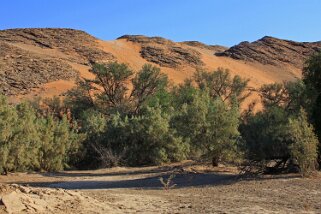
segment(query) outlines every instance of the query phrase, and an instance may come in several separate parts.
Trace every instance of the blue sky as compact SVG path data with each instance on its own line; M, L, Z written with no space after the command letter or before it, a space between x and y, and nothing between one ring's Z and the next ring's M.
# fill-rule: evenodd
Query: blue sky
M300 41L316 41L321 40L321 0L315 0L188 0L81 0L2 0L0 10L0 29L28 27L57 27L81 29L99 38L106 40L111 40L125 34L141 34L151 36L161 36L175 41L196 40L209 44L218 44L231 46L243 41L254 41L266 35Z

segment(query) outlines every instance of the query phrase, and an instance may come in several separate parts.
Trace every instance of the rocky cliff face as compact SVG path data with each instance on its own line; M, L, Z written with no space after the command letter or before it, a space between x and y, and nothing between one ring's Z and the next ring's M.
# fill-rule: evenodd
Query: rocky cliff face
M78 75L76 71L69 65L62 60L44 56L26 51L4 42L0 42L0 94L12 95L28 93L29 89L36 88L41 84L61 79L68 79L76 77Z
M183 47L182 45L160 37L149 37L138 35L126 35L118 38L119 39L124 39L131 42L141 44L141 49L140 53L142 57L148 61L159 65L165 67L176 68L180 66L187 65L191 66L196 67L204 65L200 58L201 54L197 51L190 48Z
M71 67L70 63L76 63L86 65L91 61L96 61L111 60L115 57L111 54L103 51L97 47L96 39L82 31L67 29L13 29L0 31L0 93L8 95L12 95L28 93L32 88L36 88L42 84L57 80L68 80L74 78L79 74ZM47 51L52 51L52 55L42 54ZM33 51L33 47L39 48L41 51Z
M0 41L12 43L20 43L24 44L37 46L43 48L52 49L56 49L68 55L68 60L82 64L88 64L89 61L97 61L109 59L113 59L113 56L109 53L107 53L98 48L97 42L96 38L82 31L78 30L69 29L47 28L32 28L30 29L13 29L0 31Z
M298 68L302 68L305 60L312 54L316 51L321 50L321 42L314 42L310 43L306 42L296 42L287 40L283 40L271 37L266 36L261 39L251 43L247 42L243 42L224 51L216 54L218 56L223 56L230 57L234 59L255 62L277 66L279 66L282 64L288 64Z

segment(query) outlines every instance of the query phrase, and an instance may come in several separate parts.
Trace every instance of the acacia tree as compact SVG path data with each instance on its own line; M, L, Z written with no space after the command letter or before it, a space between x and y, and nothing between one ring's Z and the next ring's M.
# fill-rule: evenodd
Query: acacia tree
M233 101L237 101L239 104L245 100L250 94L249 92L246 92L247 85L249 81L248 79L244 79L237 75L232 78L232 77L228 69L219 68L218 70L212 72L208 72L203 70L198 70L194 75L194 79L198 87L202 90L208 90L209 95L214 99L220 98L223 102L231 104Z
M265 109L273 107L279 107L285 110L290 114L299 114L301 107L307 109L311 109L311 103L309 91L308 91L306 86L302 80L296 80L298 81L290 82L277 83L267 84L263 85L259 90L259 94L262 100L263 105Z
M69 97L70 103L75 103L76 106L79 100L79 102L85 101L107 115L118 112L125 115L137 115L146 101L160 90L168 85L168 79L166 75L161 73L159 68L156 67L149 64L144 65L136 74L124 63L112 62L105 64L93 64L91 71L96 76L94 80L90 80L86 79L79 84L77 89L70 92ZM132 87L131 92L128 86L131 81ZM83 96L88 98L80 98Z
M157 164L165 162L183 159L186 155L188 149L186 144L182 142L181 138L175 135L175 132L169 127L170 113L169 101L164 100L169 99L167 90L168 80L167 76L161 72L159 68L151 65L144 65L136 74L125 64L114 62L106 64L94 64L92 71L97 77L93 80L86 80L85 88L78 90L85 92L82 96L91 96L86 99L71 96L68 100L75 101L92 101L93 106L86 110L79 114L81 130L85 132L87 136L85 143L86 155L85 159L90 160L88 154L95 159L91 163L110 165L115 165L115 162L124 161L130 165L139 164L148 164L152 163ZM167 112L159 105L166 104ZM73 95L81 95L81 93L73 93ZM92 122L98 123L93 126ZM123 156L122 160L118 159ZM130 81L132 87L129 86Z
M129 98L134 104L134 113L137 114L143 103L145 103L147 99L154 95L159 91L167 87L168 81L168 77L165 75L161 73L160 68L153 66L149 64L145 64L132 80L133 88L133 89L129 97Z
M93 89L98 90L102 90L102 93L96 94L97 102L104 108L118 108L125 105L128 100L126 96L128 89L128 82L129 78L133 75L133 72L126 64L113 62L106 64L100 64L94 63L91 71L96 76L91 85Z

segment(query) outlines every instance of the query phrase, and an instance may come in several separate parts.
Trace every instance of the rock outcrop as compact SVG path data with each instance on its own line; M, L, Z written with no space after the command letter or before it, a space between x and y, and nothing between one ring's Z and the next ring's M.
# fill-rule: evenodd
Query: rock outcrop
M149 37L138 35L126 35L118 38L119 39L124 39L131 42L141 44L141 50L140 52L142 57L148 61L159 65L165 67L176 68L181 66L188 65L195 67L203 66L205 64L201 60L201 54L197 51L190 48L183 47L183 46L170 40L165 39L160 37Z
M207 45L203 43L196 41L183 41L185 42L181 42L181 44L184 44L189 46L196 47L204 49L207 49L213 51L215 53L222 52L228 49L228 48L223 46L217 45Z
M77 77L78 73L68 64L64 61L60 59L56 59L33 53L26 51L9 44L5 42L0 42L0 94L11 95L22 94L27 93L33 88L37 88L39 85L53 81L63 79L69 79Z
M98 61L109 60L113 59L112 54L105 52L98 48L97 42L96 38L82 31L78 30L69 29L49 28L30 28L26 29L12 29L0 31L0 41L3 41L13 43L20 43L24 44L37 46L43 48L52 49L56 49L67 55L69 60L78 63L83 64L87 64L91 61Z
M114 56L110 53L105 52L98 47L97 43L97 39L82 31L67 29L53 29L16 29L0 31L0 94L11 95L24 94L29 92L32 88L36 88L42 84L58 80L68 80L76 78L78 74L70 64L75 63L85 65L89 65L91 61L106 61L113 60ZM55 54L46 54L46 51L51 51Z
M305 60L312 54L316 51L321 50L321 42L296 42L288 40L283 40L271 37L266 36L261 39L251 43L247 42L242 42L238 45L234 46L227 50L222 52L216 53L217 56L223 56L230 57L234 59L260 63L261 64L267 64L276 66L280 66L282 64L288 64L298 68L302 68Z

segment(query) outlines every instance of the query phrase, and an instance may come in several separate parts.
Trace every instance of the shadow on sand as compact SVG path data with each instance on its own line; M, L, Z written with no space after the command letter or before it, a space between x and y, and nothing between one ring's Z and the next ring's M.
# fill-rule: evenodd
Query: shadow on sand
M36 187L48 187L52 188L75 189L83 189L81 190L90 189L116 189L123 188L146 189L158 189L163 188L158 178L162 177L166 179L169 177L169 173L165 175L162 175L150 177L133 179L125 180L115 180L111 181L99 180L91 180L73 181L53 182L49 182L38 183L40 182L32 183L23 183ZM236 181L236 175L211 174L176 174L172 181L177 186L174 188L195 187L200 186L217 185L228 184Z
M237 174L222 173L222 171L214 171L202 173L180 171L181 167L173 166L166 166L162 167L141 169L135 168L129 171L128 169L123 171L110 172L80 171L52 173L41 173L42 176L58 178L56 182L24 182L19 184L25 184L36 187L42 187L85 190L96 189L118 189L122 188L145 189L161 189L162 185L159 179L161 177L167 179L171 174L175 174L175 176L172 180L172 184L176 184L175 188L195 187L208 186L226 185L235 183L241 180L246 181L255 179L255 180L278 179L284 179L298 177L297 174L277 176L246 179L242 178ZM65 181L60 181L62 177ZM114 177L119 175L119 178ZM185 166L190 165L191 164L186 164Z

